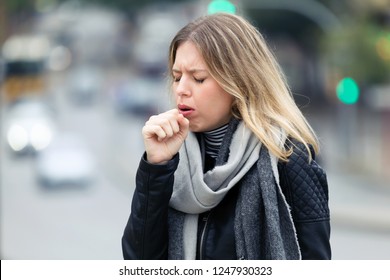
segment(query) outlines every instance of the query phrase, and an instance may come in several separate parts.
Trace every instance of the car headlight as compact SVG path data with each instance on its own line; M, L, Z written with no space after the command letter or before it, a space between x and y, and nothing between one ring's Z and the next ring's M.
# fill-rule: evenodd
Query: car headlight
M50 143L52 139L52 133L49 127L45 125L41 124L37 124L32 127L30 134L30 138L31 144L34 148L36 150L41 150L47 147Z
M29 139L27 130L26 129L19 125L12 125L9 130L7 135L7 139L10 146L14 151L20 151L24 149L28 144Z

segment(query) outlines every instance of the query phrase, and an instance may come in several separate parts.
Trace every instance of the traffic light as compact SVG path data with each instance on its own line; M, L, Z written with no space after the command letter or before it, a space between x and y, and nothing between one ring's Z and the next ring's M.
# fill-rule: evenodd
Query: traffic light
M234 4L227 0L214 0L210 2L208 6L208 14L212 14L220 12L235 14L236 10L236 8Z
M349 77L346 77L341 80L338 84L336 90L337 96L341 102L345 103L346 104L354 104L358 101L359 95L359 88L355 80Z

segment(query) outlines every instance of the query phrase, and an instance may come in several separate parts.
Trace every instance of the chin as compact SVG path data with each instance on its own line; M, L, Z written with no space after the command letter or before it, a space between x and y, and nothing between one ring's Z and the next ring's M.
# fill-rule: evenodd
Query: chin
M191 132L196 133L202 132L206 131L203 126L202 126L198 124L194 124L190 122L189 129Z

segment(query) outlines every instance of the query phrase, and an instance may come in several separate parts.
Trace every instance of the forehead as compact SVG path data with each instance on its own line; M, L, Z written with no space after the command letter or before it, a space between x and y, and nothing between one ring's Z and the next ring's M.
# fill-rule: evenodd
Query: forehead
M176 53L175 61L173 67L174 69L183 67L186 68L205 68L206 66L203 58L195 44L189 41L186 41L178 46Z

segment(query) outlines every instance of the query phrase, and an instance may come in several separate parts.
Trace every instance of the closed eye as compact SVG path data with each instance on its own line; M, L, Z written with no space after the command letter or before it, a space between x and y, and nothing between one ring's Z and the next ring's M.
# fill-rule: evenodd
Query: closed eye
M205 79L198 79L194 78L197 83L203 83Z

